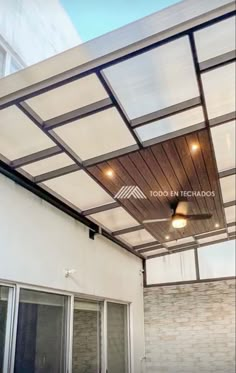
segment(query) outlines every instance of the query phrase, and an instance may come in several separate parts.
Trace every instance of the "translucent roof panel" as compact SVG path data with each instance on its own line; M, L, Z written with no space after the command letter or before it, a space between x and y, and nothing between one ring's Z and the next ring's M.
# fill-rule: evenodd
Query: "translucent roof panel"
M51 147L55 145L33 122L16 107L14 106L1 110L0 111L0 153L2 154L11 161L22 157Z
M219 240L227 239L227 233L222 233L222 234L210 236L209 237L201 238L198 239L199 244L204 244L209 242L213 242Z
M91 219L92 218L98 223L109 229L111 231L115 231L120 230L126 228L133 227L139 225L139 223L128 213L121 207L117 207L119 208L116 208L105 211L90 215Z
M156 241L156 240L149 232L144 229L141 230L124 234L117 236L119 238L123 240L129 244L133 246L136 246L141 244L145 244L151 242Z
M142 253L143 256L148 257L152 255L157 255L165 253L169 252L168 251L168 250L164 248L159 248L161 249L158 249Z
M63 153L62 153L57 155L49 157L45 159L35 162L32 163L22 167L21 168L34 177L45 173L65 167L74 164L73 160L65 154Z
M126 61L117 64L104 70L103 73L130 119L136 118L171 106L199 96L199 94L191 53L189 42L187 36L179 39L132 58ZM184 89L180 89L184 83Z
M211 128L211 132L213 141L214 150L215 152L218 169L219 172L229 169L232 169L236 167L235 152L235 120L221 125Z
M96 102L108 97L106 92L102 85L98 79L95 74L91 74L91 75L61 86L40 95L34 97L26 101L29 106L45 121L85 106Z
M190 243L190 244L194 242L195 241L193 237L191 236L192 237L187 237L179 239L180 240L170 241L166 242L165 244L169 247L175 246L183 244L183 245L186 244Z
M99 185L82 170L65 175L44 182L43 185L45 185L62 197L71 203L75 206L82 210L86 210L97 206L104 205L115 201L99 186Z
M232 205L234 206L232 206L225 208L225 212L226 218L227 223L235 222L236 220L236 206Z
M190 250L182 252L173 254L159 257L147 260L146 265L147 280L147 284L155 284L173 282L185 281L196 280L195 261L194 254L194 250Z
M232 240L228 241L209 246L202 247L198 249L198 253L200 276L201 279L212 278L226 277L231 276L235 276L235 241Z
M231 233L236 232L236 225L235 225L228 227L227 231L229 232L227 233Z
M93 115L87 116L81 119L65 125L54 130L57 135L83 160L92 158L104 154L135 144L135 140L127 128L118 112L114 107L100 112Z
M205 95L207 109L208 115L210 119L230 113L235 111L235 63L231 63L212 70L208 72L202 74L202 79Z
M141 140L141 141L145 141L182 129L186 128L190 126L204 122L203 112L201 107L197 107L168 117L164 119L155 121L143 126L141 126L135 130Z
M225 177L220 179L221 188L222 190L223 200L225 203L228 202L235 201L236 199L236 180L235 175L231 175L227 177Z
M236 21L234 16L230 18L198 31L194 35L197 49L198 57L199 62L205 61L207 60L229 52L234 51L235 47L235 23Z

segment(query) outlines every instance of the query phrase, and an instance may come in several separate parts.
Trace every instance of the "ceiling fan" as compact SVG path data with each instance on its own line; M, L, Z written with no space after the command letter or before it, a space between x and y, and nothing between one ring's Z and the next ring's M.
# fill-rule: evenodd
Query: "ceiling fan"
M212 214L188 214L189 201L180 201L174 206L170 206L170 207L172 211L172 215L168 217L164 218L156 219L152 219L144 220L143 223L146 224L162 222L167 221L171 221L173 228L178 228L176 229L184 228L186 225L188 220L199 220L210 219L212 216Z

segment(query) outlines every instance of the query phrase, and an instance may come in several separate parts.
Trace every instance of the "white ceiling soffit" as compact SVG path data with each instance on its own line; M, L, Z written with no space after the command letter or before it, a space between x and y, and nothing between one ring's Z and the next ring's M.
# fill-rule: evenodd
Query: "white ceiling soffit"
M50 85L62 80L62 73L64 80L68 78L87 71L91 69L149 45L162 40L217 17L231 11L235 11L235 2L230 0L194 0L186 0L132 23L95 39L64 52L9 76L1 80L0 91L0 98L5 96L12 95L11 97L6 98L6 102L10 99L15 98L19 96L19 92L23 93L35 91L37 84L37 89ZM21 92L26 88L25 92Z

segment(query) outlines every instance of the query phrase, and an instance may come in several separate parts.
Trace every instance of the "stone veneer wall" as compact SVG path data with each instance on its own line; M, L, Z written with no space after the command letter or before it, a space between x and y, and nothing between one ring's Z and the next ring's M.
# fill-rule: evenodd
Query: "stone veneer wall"
M203 283L150 288L144 289L145 313L146 353L146 373L235 373L235 280L228 280L226 281L209 282Z
M73 373L97 373L98 361L99 354L98 347L98 321L99 313L94 311L82 310L74 310L73 345Z

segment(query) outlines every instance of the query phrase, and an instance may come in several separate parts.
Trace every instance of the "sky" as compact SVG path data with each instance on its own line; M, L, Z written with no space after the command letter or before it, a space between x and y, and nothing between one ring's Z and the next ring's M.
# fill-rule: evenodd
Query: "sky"
M67 12L76 28L82 41L85 42L120 27L132 22L145 16L179 2L181 0L59 0Z

